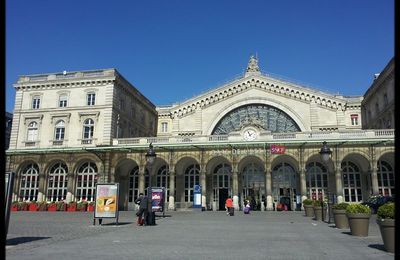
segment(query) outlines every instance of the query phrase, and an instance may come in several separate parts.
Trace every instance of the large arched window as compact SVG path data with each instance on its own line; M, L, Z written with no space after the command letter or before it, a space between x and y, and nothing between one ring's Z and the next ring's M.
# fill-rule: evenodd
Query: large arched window
M95 164L91 162L87 162L87 163L82 164L78 170L77 180L76 191L76 196L77 200L82 200L93 201L95 189L95 186L97 182L97 176L98 172L96 164Z
M25 201L37 201L38 192L39 180L39 168L37 164L33 163L32 163L30 164L29 164L23 169L21 173L20 192L19 199Z
M227 197L231 191L231 187L232 180L231 169L232 169L230 165L225 163L221 163L214 168L213 174L212 185L213 187L214 201L219 202L219 209L222 210L224 209L225 201Z
M28 127L27 136L27 141L37 141L38 137L38 125L36 121L29 123Z
M224 116L217 124L212 132L213 135L221 135L228 134L234 131L239 131L243 128L250 125L256 126L265 130L270 131L274 133L279 132L299 132L300 128L292 118L283 111L274 107L268 105L260 104L251 104L249 105L242 106L233 110Z
M62 201L66 198L67 190L67 179L68 167L63 163L57 163L52 167L51 167L48 178L47 193L47 200L52 201Z
M169 197L169 182L168 167L169 166L165 165L161 167L160 167L157 173L157 178L156 176L157 182L157 187L164 187L166 191L166 195L165 201L168 201Z
M137 166L132 169L132 170L129 174L129 185L128 198L129 202L133 202L138 198L139 192L139 167Z
M357 165L350 161L345 161L341 164L343 183L344 198L346 202L358 202L362 201L362 193L361 176L359 168Z
M327 194L328 190L328 175L326 167L324 167L321 163L317 162L310 162L306 167L306 177L307 195L309 198L316 199L320 199L318 200L324 199Z
M191 165L186 168L184 178L185 176L185 202L193 202L193 189L194 185L199 185L199 173L200 169L198 164L194 164L192 165Z
M250 197L255 199L256 200L261 201L263 196L265 192L265 175L261 167L258 167L255 163L251 163L244 167L242 174L242 183L243 193L242 193L245 199L249 198Z
M297 194L296 190L297 188L297 181L296 172L293 166L285 162L281 162L272 169L272 193L274 200L279 204L281 197L290 197L293 202L293 195Z
M381 195L388 196L394 196L395 194L395 178L393 168L388 162L381 160L379 160L377 164L378 168L378 174L377 172L378 178L378 186L379 192Z

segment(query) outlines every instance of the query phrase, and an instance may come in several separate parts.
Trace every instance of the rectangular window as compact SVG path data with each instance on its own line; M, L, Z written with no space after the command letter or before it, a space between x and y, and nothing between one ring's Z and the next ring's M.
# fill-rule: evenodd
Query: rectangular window
M40 97L33 97L32 104L32 108L35 109L39 109L40 107Z
M64 140L65 128L56 128L55 139L56 140L61 141L59 140Z
M164 122L160 125L162 126L161 129L162 127L161 132L166 133L168 130L168 123Z
M67 107L67 96L60 96L59 101L59 107Z
M88 93L87 96L87 105L91 106L95 105L95 93Z
M358 115L356 114L352 114L351 117L351 125L355 125L354 126L359 124L358 121Z

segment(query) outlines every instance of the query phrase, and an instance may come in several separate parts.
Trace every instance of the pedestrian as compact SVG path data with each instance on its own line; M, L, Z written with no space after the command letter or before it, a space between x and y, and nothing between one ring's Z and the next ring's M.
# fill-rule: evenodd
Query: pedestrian
M250 205L248 200L245 201L244 214L249 214L250 212Z
M146 223L147 219L148 199L143 193L142 193L140 193L138 198L135 201L135 203L139 205L139 209L137 213L136 214L138 218L137 221L137 225L143 226L141 225L148 224Z
M233 202L231 196L228 196L228 198L226 200L225 206L227 210L227 215L233 216L234 214Z

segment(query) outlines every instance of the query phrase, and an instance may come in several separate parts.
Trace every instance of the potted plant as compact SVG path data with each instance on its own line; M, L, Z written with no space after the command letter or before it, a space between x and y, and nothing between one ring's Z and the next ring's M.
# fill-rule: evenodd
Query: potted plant
M77 203L74 201L73 201L69 203L67 209L68 212L71 212L76 211L77 207Z
M88 203L87 201L81 201L77 203L77 211L87 211L87 207Z
M307 217L312 217L314 216L313 201L314 200L309 199L305 199L303 202L303 206L305 210L305 213Z
M59 211L66 211L67 204L65 203L63 202L65 201L58 201L54 204L56 204L56 210Z
M92 201L88 203L87 209L89 212L93 212L94 210L95 203Z
M19 209L19 202L18 201L14 201L13 203L12 201L11 211L18 211Z
M28 207L29 211L38 211L38 203L37 205L36 201L31 201L30 203L29 201L29 205Z
M29 209L29 205L26 201L22 201L18 203L18 210L21 211L28 211Z
M48 205L48 206L47 210L53 212L57 211L57 206L55 202L50 202Z
M38 211L47 211L47 202L43 201L41 202L39 202L37 203Z
M333 213L335 224L336 227L340 229L348 229L349 227L348 219L346 215L346 208L347 208L349 204L344 202L341 203L337 204L336 204L332 206Z
M323 209L326 208L326 205L324 201L320 200L315 200L313 203L313 208L314 212L315 220L319 221L323 221L324 218Z
M368 236L369 224L369 220L371 216L371 210L368 206L359 204L351 204L347 206L346 210L346 214L348 219L350 230L352 235L357 236Z
M383 205L378 208L377 215L377 223L379 226L381 234L385 249L389 252L394 253L395 243L394 245L395 231L395 204L391 202Z

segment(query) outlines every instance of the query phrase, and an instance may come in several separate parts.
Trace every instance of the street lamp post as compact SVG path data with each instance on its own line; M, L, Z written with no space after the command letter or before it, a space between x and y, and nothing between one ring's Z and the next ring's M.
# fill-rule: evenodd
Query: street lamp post
M332 152L328 146L326 140L325 142L324 140L323 145L319 153L320 153L322 161L323 161L326 165L329 160ZM331 222L331 213L332 203L331 194L332 193L328 192L328 224L332 223Z
M152 164L154 163L156 156L156 154L153 148L152 142L151 144L150 142L149 148L145 156L147 164L148 164L149 176L149 185L147 193L148 201L148 208L147 221L147 225L155 225L155 217L153 217L152 204L152 185L151 172Z

